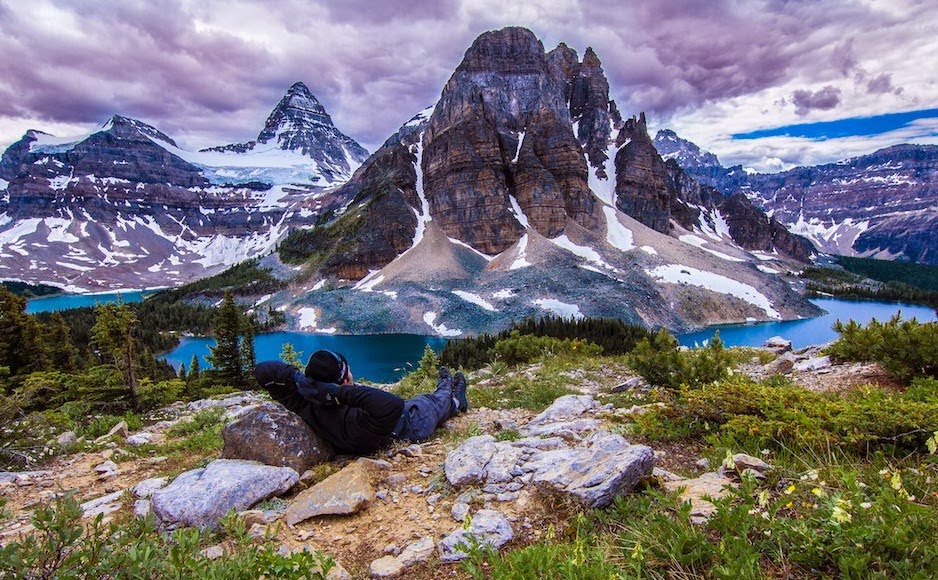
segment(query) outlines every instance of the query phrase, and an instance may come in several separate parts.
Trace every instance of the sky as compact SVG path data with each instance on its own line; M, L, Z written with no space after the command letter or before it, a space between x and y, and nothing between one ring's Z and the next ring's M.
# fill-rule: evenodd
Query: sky
M417 112L434 103L468 47L480 33L509 25L531 28L549 51L562 41L582 56L588 46L598 54L609 81L611 96L626 117L645 111L651 133L666 127L717 155L725 166L740 164L763 173L835 161L899 143L938 144L938 11L931 0L425 0L0 0L0 151L19 139L27 129L38 129L62 137L92 132L115 113L153 124L187 150L250 140L262 129L267 116L293 81L304 81L331 115L337 127L372 151Z

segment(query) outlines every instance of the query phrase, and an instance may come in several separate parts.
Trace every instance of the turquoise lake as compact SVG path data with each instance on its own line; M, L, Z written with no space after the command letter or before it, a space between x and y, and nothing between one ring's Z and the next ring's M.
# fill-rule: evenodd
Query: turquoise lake
M381 383L394 382L417 365L427 345L439 353L445 344L445 338L400 334L376 335L332 335L295 332L277 332L255 336L256 360L278 359L284 344L289 343L306 358L315 350L328 349L343 353L349 361L356 377ZM704 345L718 331L726 346L759 346L772 336L781 336L792 341L795 348L832 341L838 337L832 326L836 320L854 320L865 325L872 319L887 320L899 312L906 320L913 317L921 321L936 321L936 312L929 307L897 303L820 298L810 300L828 313L819 317L793 321L724 325L678 336L679 342L687 346ZM87 295L72 295L30 300L26 311L31 313L65 309L116 301L135 302L143 299L147 292L128 292ZM188 368L194 354L203 368L209 367L206 357L215 343L212 338L186 337L174 351L160 355L176 368L183 364Z

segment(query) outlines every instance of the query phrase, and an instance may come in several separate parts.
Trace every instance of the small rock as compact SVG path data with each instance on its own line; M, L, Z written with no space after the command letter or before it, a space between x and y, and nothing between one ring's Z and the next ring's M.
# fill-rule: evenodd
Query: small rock
M379 470L389 470L392 468L392 464L390 462L383 460L378 460L370 458L362 457L356 460L367 467Z
M150 443L155 436L151 433L142 432L144 433L138 433L127 437L126 442L128 445L135 446L139 446Z
M658 467L654 467L652 471L652 476L662 481L679 481L685 478L671 472Z
M253 510L248 510L239 512L238 515L243 520L245 527L250 528L256 524L265 524L269 523L263 510L251 509Z
M616 393L631 390L647 390L649 386L646 381L640 377L632 377L626 381L612 388L610 392Z
M120 470L117 464L110 460L107 460L98 465L94 468L97 473L112 475L115 474Z
M451 513L454 520L460 522L464 521L470 510L470 506L466 503L458 502L454 503L451 509Z
M220 558L225 555L224 549L220 546L211 546L206 548L201 551L202 556L209 560L215 560Z
M395 556L385 556L372 562L369 567L369 573L371 578L398 578L403 574L405 567Z
M468 545L470 538L474 538L482 545L487 545L497 549L513 538L513 532L509 523L505 516L496 511L483 509L475 514L468 529L460 528L446 536L437 546L442 562L454 562L467 558L467 554L456 546L461 545Z
M156 491L165 487L169 480L169 477L157 477L142 481L133 487L133 494L139 498L145 499L150 497Z
M77 442L77 438L76 434L72 431L66 431L61 434L57 437L56 442L61 446L65 446L70 445Z
M794 370L802 372L817 372L823 369L829 368L832 364L829 356L821 356L819 357L813 357L799 362L794 365Z
M418 444L413 444L400 450L400 454L404 455L406 457L413 458L422 455L422 447Z
M708 459L706 458L702 458L695 462L695 466L701 469L705 470L710 469L710 463Z
M405 567L409 567L417 563L428 561L433 554L435 547L433 536L426 536L415 542L410 544L399 554L398 559Z
M256 539L261 539L266 537L268 532L266 525L261 523L254 523L248 530L248 534L251 538Z
M764 347L780 354L792 350L792 342L780 336L775 336L766 340L763 344Z
M403 485L407 480L407 475L400 473L395 473L388 476L385 480L389 487L397 488Z
M691 513L692 518L696 518L695 523L705 522L716 509L713 503L703 497L709 497L715 499L721 498L727 495L730 487L737 486L731 479L717 473L707 473L697 478L663 483L665 489L669 491L675 491L680 488L685 488L679 497L679 502L690 501L692 506Z
M361 463L352 463L311 488L303 491L292 501L285 514L288 525L292 525L318 515L338 515L355 513L370 506L375 500L375 492L369 480L368 473Z
M387 555L391 555L396 556L401 553L401 549L397 545L392 543L387 545L384 549L384 553Z
M770 376L778 374L783 375L789 374L795 368L796 358L790 353L786 353L764 366L763 374Z

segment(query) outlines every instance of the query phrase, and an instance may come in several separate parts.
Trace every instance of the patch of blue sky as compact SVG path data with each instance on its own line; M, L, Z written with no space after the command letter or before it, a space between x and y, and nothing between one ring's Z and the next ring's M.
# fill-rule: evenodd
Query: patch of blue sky
M733 134L732 139L756 139L781 136L806 138L817 140L822 140L858 136L866 136L877 135L904 128L918 120L938 117L938 109L921 110L886 114L867 117L857 117L821 122L788 125L775 128Z

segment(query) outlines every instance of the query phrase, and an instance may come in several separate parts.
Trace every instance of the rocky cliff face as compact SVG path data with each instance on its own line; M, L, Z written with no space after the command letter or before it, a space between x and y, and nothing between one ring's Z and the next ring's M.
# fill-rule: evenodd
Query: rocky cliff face
M724 168L713 154L703 152L695 145L669 132L659 132L654 143L665 157L673 158L701 182L716 188L728 195L743 194L755 205L794 232L808 238L821 250L828 253L902 259L938 265L938 245L934 233L938 220L938 147L923 145L900 145L836 163L812 167L800 167L776 174L747 173L741 166Z
M279 120L277 135L301 149L324 143L317 160L298 151L276 151L273 158L257 152L192 152L181 150L171 138L142 121L117 116L88 136L62 141L39 131L30 131L0 157L0 277L35 282L53 283L75 290L171 286L210 274L239 261L267 253L290 228L313 226L319 214L347 202L325 189L336 176L348 178L349 150L361 150L348 147L345 138L335 143L306 139L300 148L299 137L321 131L325 112L308 128L299 113L303 87L294 86L271 117ZM345 166L318 167L337 149Z

